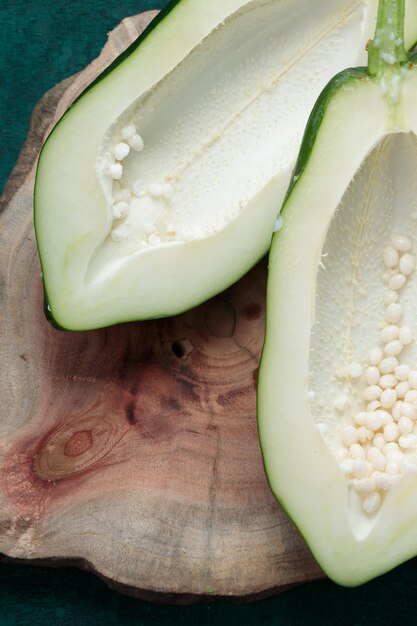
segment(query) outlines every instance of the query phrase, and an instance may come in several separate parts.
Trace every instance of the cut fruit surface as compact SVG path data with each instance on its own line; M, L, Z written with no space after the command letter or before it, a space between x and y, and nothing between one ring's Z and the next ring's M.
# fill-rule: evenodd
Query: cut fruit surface
M55 128L43 148L38 167L35 192L35 226L50 314L58 326L74 330L100 327L119 322L174 314L192 307L225 288L247 271L267 250L310 107L322 87L338 69L365 61L365 45L375 25L377 1L237 0L181 0L172 4L161 20L146 32L119 62L79 98ZM417 8L410 15L407 44L412 45L417 35Z
M259 429L266 470L271 488L303 534L323 569L336 581L350 586L364 582L417 554L417 390L417 194L417 72L414 64L401 61L401 2L381 0L379 27L369 56L380 38L388 43L379 43L377 73L349 70L336 77L321 96L311 116L289 193L283 208L283 229L274 236L271 252L267 302L267 328L258 389ZM390 57L391 43L396 41L397 56Z

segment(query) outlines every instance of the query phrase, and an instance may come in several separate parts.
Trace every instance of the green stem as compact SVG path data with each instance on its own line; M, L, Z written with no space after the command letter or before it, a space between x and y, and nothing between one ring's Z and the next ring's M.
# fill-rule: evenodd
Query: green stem
M374 39L368 43L368 68L370 76L382 75L387 71L398 70L399 66L407 62L407 56L404 45L405 0L379 0L377 23Z

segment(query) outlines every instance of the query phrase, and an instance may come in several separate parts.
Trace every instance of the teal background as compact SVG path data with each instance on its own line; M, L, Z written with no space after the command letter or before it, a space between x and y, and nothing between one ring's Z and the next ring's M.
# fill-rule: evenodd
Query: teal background
M357 626L394 625L406 622L408 626L417 625L417 564L415 560L358 589L343 589L328 581L308 584L270 599L239 606L224 602L185 607L159 605L128 598L108 589L105 584L93 575L70 568L52 569L0 562L0 626L18 626L33 625L110 626L124 624L140 626L170 626L176 624L191 626L277 625L298 626L317 624L324 626ZM41 0L0 0L0 189L5 182L15 162L26 135L31 111L44 92L66 77L80 70L98 54L106 39L106 34L125 16L153 8L161 8L168 3L155 0Z

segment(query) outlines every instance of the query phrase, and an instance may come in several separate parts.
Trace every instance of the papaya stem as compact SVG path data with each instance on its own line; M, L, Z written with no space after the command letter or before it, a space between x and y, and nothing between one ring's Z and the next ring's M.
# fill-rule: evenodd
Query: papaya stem
M368 43L368 71L371 76L383 75L387 72L398 71L399 67L407 62L407 56L404 45L405 0L379 0L378 12L376 29L374 39Z

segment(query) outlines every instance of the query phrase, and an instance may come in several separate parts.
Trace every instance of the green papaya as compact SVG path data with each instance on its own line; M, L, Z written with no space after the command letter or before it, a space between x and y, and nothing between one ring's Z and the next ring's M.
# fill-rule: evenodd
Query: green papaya
M417 554L417 247L417 64L404 50L404 0L380 0L375 38L368 45L368 67L342 71L325 87L310 116L293 176L282 210L283 228L274 235L271 249L267 301L267 327L258 388L259 431L265 466L272 491L300 530L324 571L336 582L349 586L363 583Z
M43 274L47 315L60 329L85 330L127 321L172 315L190 308L231 285L267 252L278 211L287 187L309 111L321 89L337 70L366 61L365 44L373 32L377 10L377 0L179 0L171 3L129 49L83 93L61 119L45 143L38 164L35 188L35 228ZM412 12L408 21L407 47L417 39L417 9L411 0Z

